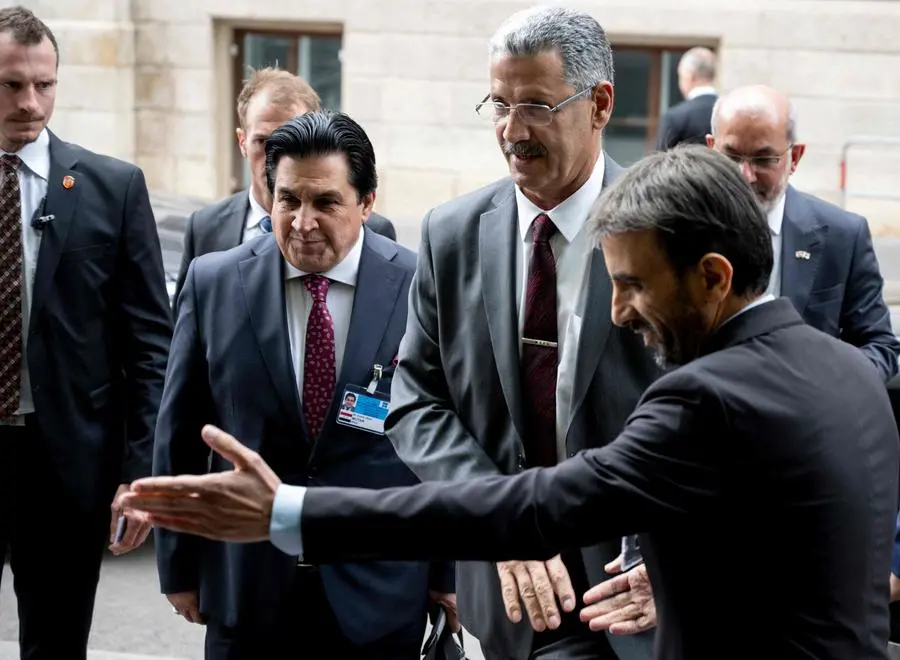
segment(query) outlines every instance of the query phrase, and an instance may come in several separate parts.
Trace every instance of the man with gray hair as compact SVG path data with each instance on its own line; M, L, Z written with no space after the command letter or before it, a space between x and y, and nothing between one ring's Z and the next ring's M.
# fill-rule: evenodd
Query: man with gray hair
M385 428L399 455L422 480L468 480L480 476L518 473L532 466L548 465L613 439L658 371L640 339L613 325L608 312L612 288L602 256L586 236L585 223L599 192L622 171L602 150L601 136L613 107L613 58L603 28L588 14L559 7L538 7L512 15L490 41L490 90L476 107L477 115L493 127L511 176L431 210L423 221L417 273L411 288L409 318L392 387L392 407ZM535 658L590 658L640 660L650 657L655 613L644 566L626 571L641 560L630 552L619 562L620 543L612 541L570 551L545 562L459 562L456 581L460 620L481 642L488 660Z
M695 47L685 52L680 61L677 70L679 88L684 100L667 111L661 120L657 143L657 150L665 150L681 144L705 144L705 136L709 133L712 108L717 98L714 82L716 75L716 56L710 49L703 47Z
M770 87L755 85L736 89L717 101L714 108L708 145L733 160L753 189L767 214L775 257L767 293L789 298L806 322L820 330L860 348L887 383L897 372L897 356L900 345L892 330L889 310L883 299L883 282L866 219L794 188L788 183L805 152L806 145L798 139L795 112L786 96Z

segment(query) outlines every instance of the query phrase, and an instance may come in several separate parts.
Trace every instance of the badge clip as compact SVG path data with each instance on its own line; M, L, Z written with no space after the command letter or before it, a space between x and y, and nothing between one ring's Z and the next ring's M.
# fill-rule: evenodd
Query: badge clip
M374 394L376 391L378 383L383 375L383 366L379 364L375 364L373 367L373 377L366 389L369 394Z

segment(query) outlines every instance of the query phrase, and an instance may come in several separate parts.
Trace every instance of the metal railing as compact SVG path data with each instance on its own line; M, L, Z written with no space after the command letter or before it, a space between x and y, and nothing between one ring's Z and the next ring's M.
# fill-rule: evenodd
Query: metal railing
M885 192L872 190L852 191L847 191L847 161L848 153L853 146L883 147L893 147L900 148L900 137L868 136L853 136L844 142L841 151L839 182L841 207L846 209L848 197L894 200L900 201L900 181L896 191Z

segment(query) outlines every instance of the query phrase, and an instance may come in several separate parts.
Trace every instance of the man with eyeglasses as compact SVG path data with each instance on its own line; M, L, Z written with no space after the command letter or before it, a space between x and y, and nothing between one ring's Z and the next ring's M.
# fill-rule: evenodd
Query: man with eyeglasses
M892 330L889 311L883 297L883 282L866 219L791 187L789 181L805 152L806 145L798 141L796 116L786 95L768 87L755 85L738 88L718 100L713 109L712 133L706 137L708 146L724 154L737 163L767 213L771 232L775 259L767 293L790 298L797 310L808 324L860 348L878 370L886 383L898 372L897 356L900 345Z
M603 151L601 137L613 107L613 59L603 28L588 14L557 7L538 7L515 14L503 24L490 42L490 93L476 105L477 116L493 127L511 176L431 210L423 221L417 271L411 290L408 322L392 387L392 406L385 428L399 455L422 480L467 480L485 475L514 474L534 466L545 466L613 440L659 370L640 339L628 329L614 327L610 317L612 289L601 251L595 250L584 224L603 187L622 171ZM653 600L644 566L621 572L623 543L613 541L560 555L546 562L458 562L456 580L459 616L465 628L479 639L487 660L560 659L644 660L652 657ZM629 538L623 556L626 570L641 560Z

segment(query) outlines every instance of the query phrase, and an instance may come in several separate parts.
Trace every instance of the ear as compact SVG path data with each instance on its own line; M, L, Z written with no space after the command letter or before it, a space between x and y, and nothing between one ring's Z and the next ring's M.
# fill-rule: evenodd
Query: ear
M362 222L364 223L367 221L373 210L376 197L376 193L372 192L362 198L361 202L362 210Z
M702 279L704 291L707 298L717 303L722 301L730 294L733 274L733 268L728 259L718 253L708 253L700 259L698 266Z
M241 127L238 127L235 132L241 154L243 158L247 158L246 141L246 135L244 131Z
M707 134L705 139L707 147L711 149L714 149L715 145L715 140L712 134Z
M594 90L592 99L595 106L593 120L594 129L601 130L606 127L612 114L614 103L614 90L611 83L605 81L597 84Z
M795 172L798 166L800 161L805 153L806 145L804 144L796 144L792 146L790 155L791 159L791 175Z

